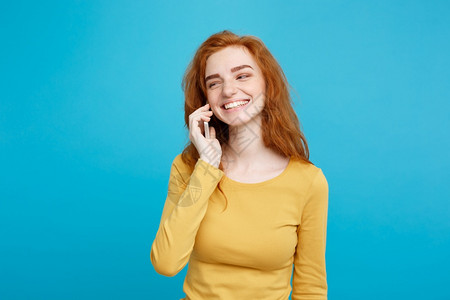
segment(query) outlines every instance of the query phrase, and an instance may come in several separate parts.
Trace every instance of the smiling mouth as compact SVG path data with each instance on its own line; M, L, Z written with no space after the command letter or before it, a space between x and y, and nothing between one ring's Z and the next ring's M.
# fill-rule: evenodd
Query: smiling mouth
M230 110L231 110L245 106L250 102L250 99L242 99L244 100L233 101L235 102L224 104L226 105L222 105L221 108L227 111Z

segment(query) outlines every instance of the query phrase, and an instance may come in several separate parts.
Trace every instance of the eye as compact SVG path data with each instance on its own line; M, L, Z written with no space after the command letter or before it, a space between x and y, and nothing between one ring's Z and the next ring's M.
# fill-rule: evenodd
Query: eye
M244 79L250 76L247 74L242 74L237 77L238 78L244 78Z
M209 88L213 87L216 83L217 82L214 82L208 85Z

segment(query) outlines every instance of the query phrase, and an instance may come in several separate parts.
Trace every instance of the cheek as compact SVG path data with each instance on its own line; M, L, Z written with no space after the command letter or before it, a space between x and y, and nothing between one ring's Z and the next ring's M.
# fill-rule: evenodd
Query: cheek
M262 80L258 78L257 80L251 82L248 86L248 90L252 92L254 94L260 94L265 92L265 82Z
M259 88L262 93L265 93L265 81L263 80L261 80L259 85L261 86Z
M217 93L217 91L213 90L215 91L208 91L206 96L207 96L208 101L212 107L218 104L219 102L219 93Z
M251 93L256 103L257 102L264 102L265 96L265 89L264 85L257 85L252 88Z

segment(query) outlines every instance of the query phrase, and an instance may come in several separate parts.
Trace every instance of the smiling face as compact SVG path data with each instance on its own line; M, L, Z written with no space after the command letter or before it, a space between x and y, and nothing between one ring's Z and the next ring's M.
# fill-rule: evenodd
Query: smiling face
M230 46L212 54L206 61L205 77L207 96L208 101L215 116L226 124L234 126L246 123L252 119L260 117L260 112L264 109L265 93L265 82L261 71L251 54L245 47L237 46Z

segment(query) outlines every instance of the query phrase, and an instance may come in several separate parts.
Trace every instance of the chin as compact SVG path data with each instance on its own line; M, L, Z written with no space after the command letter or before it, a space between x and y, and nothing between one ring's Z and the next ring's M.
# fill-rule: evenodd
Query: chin
M235 119L230 123L231 122L227 122L228 125L233 126L242 126L246 124L247 124L253 120L253 117L252 119L246 118L239 118L239 117Z

